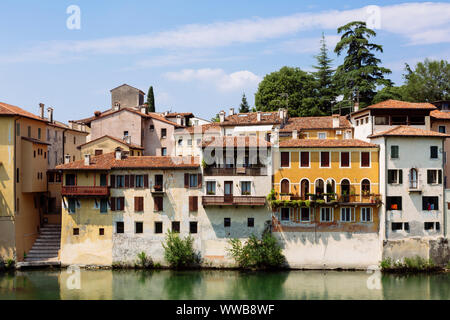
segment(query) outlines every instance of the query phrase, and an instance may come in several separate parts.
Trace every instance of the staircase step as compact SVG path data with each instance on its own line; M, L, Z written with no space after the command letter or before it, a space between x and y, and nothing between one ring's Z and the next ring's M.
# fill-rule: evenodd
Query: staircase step
M43 243L37 244L35 243L32 248L32 250L37 249L59 249L60 247L59 243L53 243L51 244L47 243Z
M39 254L54 253L59 251L59 248L43 249L34 249L34 248L29 251L28 255L33 254Z

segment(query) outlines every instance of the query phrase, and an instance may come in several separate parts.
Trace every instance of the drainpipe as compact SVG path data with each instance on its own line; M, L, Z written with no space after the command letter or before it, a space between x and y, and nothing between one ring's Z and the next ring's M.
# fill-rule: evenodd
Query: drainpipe
M445 190L444 181L442 181L443 199L443 204L442 208L443 216L443 235L446 239L448 233L447 226L447 219L448 221L447 214L447 209L445 209L446 199L446 194ZM444 177L445 169L444 161L441 162L442 170L442 177ZM445 143L445 139L441 139L442 141L442 145L443 155L446 155L444 150ZM445 178L441 179L444 180L444 179Z

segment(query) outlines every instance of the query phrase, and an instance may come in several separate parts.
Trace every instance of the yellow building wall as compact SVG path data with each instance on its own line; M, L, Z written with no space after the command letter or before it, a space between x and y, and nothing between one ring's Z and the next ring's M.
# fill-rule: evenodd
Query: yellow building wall
M82 158L86 154L95 155L95 150L102 150L104 154L114 152L116 148L120 147L123 151L127 151L129 152L133 151L133 156L138 156L142 155L142 150L140 149L131 148L128 146L112 139L107 138L109 137L105 137L87 145L81 147L80 154Z
M65 154L69 154L71 157L71 161L73 161L75 155L75 161L83 159L82 158L81 150L77 148L80 145L85 143L86 141L87 134L85 133L80 132L71 130L66 130L65 133L66 140L64 146L64 152Z
M344 139L346 130L347 131L351 131L351 129L302 129L301 132L298 132L299 138L308 139L318 139L318 134L321 133L326 133L326 139L337 139L339 140ZM280 137L280 141L292 139L292 135L288 135L290 136L284 136ZM336 134L336 131L341 131L341 134Z

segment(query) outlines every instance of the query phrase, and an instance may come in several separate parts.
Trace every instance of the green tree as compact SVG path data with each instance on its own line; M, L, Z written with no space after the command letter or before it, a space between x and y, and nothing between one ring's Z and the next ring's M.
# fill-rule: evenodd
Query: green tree
M372 101L372 104L374 104L391 99L396 100L405 101L409 101L411 100L408 96L406 92L406 88L403 84L403 86L386 86L379 91L377 92Z
M211 122L220 122L220 119L219 114L216 114L215 117L211 118Z
M151 85L148 91L147 98L148 113L149 112L155 112L155 104L153 88Z
M326 44L325 38L323 32L322 35L320 53L314 57L317 59L317 65L312 67L317 70L314 74L317 82L318 98L318 107L320 111L327 115L331 115L332 111L331 112L332 105L335 100L337 96L336 91L334 87L333 81L333 77L334 71L331 66L333 60L328 56L328 50Z
M250 108L248 104L247 99L244 92L243 92L242 99L240 106L239 113L246 113L250 112Z
M417 63L415 68L413 71L406 63L406 70L407 72L404 76L406 81L405 84L405 91L412 101L421 102L431 102L441 100L446 100L450 99L450 64L445 60L436 61L427 59L424 60L426 61Z
M374 52L383 52L382 46L374 43L369 43L369 38L377 36L374 30L366 27L366 23L361 21L354 21L338 28L338 33L342 35L340 40L337 44L334 51L339 57L345 50L346 54L342 65L337 68L334 79L337 86L345 101L353 100L354 101L359 100L361 108L370 105L376 93L377 86L391 86L392 82L384 77L385 74L390 74L391 70L380 66L381 60L375 57Z
M278 71L267 74L261 82L255 95L255 102L256 110L261 111L275 111L282 107L287 109L290 116L307 116L324 115L317 106L317 102L316 81L313 75L306 72L298 68L284 66Z

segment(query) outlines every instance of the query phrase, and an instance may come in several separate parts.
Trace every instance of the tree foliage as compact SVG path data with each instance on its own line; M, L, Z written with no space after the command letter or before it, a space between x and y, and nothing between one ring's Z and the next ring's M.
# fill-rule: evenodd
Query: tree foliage
M199 262L199 258L195 251L194 252L193 243L194 239L190 235L183 239L180 238L179 234L171 231L169 231L166 237L166 241L163 244L164 252L164 256L167 262L174 268L184 268L189 267Z
M364 107L371 104L376 92L376 87L382 85L391 86L392 82L383 76L391 73L391 70L380 66L381 60L375 57L374 52L383 52L382 46L374 43L369 42L369 38L377 36L374 30L366 27L366 23L361 21L354 21L338 28L338 33L342 35L340 40L337 44L334 51L338 56L346 52L344 59L343 64L338 67L335 74L335 81L340 93L344 95L344 101L352 100L354 101L359 98L360 106Z
M248 104L247 99L245 95L245 93L243 93L241 102L239 110L239 113L246 113L250 112L250 106Z
M256 110L263 111L275 111L282 107L288 110L290 116L308 116L323 115L324 113L319 109L317 101L316 81L313 75L298 68L284 66L278 71L266 75L259 85L255 97L255 102Z
M153 88L151 85L148 91L147 98L148 113L149 112L155 112L155 102Z
M325 39L324 34L322 34L320 53L314 57L317 59L317 65L312 67L317 70L314 74L317 82L318 94L318 107L322 113L327 115L331 115L332 111L332 105L335 100L337 96L333 80L334 71L331 66L333 60L328 56L328 51Z
M407 72L404 76L406 81L405 86L405 93L412 101L421 102L431 102L441 100L446 100L450 99L450 64L445 60L436 61L425 59L425 61L417 63L415 68L413 71L406 63L406 70Z

